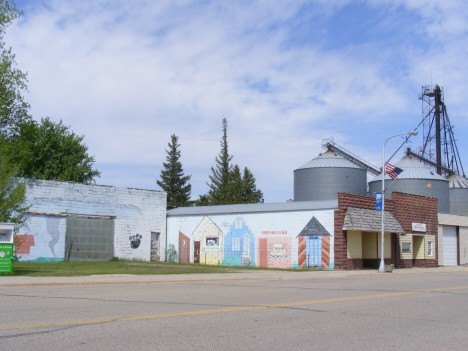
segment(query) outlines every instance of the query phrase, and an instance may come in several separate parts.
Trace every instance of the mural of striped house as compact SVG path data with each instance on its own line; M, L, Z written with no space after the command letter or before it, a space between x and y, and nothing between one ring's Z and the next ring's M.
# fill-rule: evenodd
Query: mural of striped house
M331 235L329 233L319 221L318 221L314 215L311 219L298 235L298 263L301 268L310 268L321 267L328 268L329 264L329 251L330 243L329 239Z

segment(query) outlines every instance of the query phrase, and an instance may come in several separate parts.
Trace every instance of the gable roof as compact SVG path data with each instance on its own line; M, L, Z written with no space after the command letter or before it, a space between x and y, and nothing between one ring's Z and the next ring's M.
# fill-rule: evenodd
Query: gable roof
M331 236L329 233L323 226L316 218L314 215L312 218L303 229L298 236Z
M359 208L348 207L344 221L343 230L351 230L364 231L377 232L381 231L381 212ZM405 231L399 222L391 212L385 211L385 232L400 233L405 233Z

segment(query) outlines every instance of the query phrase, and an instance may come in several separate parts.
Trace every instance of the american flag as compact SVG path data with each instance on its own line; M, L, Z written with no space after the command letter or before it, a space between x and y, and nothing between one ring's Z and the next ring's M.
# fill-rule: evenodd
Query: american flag
M396 167L386 162L385 167L385 171L389 176L391 179L395 180L402 171L403 173L403 169Z

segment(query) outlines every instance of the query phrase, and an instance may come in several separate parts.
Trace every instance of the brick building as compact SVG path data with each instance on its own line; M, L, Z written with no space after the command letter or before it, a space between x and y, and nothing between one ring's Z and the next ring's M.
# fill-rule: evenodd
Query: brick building
M384 259L386 264L392 264L397 268L420 267L430 267L438 265L438 224L437 199L416 195L393 192L392 199L386 200L385 207L386 229L384 243L385 248ZM335 269L347 269L378 268L380 263L381 227L381 212L375 211L375 198L367 196L338 193L338 208L335 212L334 225L334 231Z

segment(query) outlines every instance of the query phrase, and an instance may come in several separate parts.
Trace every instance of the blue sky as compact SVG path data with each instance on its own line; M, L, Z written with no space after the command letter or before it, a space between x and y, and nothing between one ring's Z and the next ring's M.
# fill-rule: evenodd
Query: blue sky
M392 135L413 130L421 121L421 86L433 83L443 86L450 118L454 126L461 158L468 173L468 110L465 103L468 90L468 2L461 0L433 1L429 0L309 1L143 1L95 0L89 1L23 0L15 2L25 15L8 29L5 39L15 52L19 68L28 72L31 113L37 119L48 116L57 121L61 119L78 134L85 134L85 141L96 160L96 168L103 172L98 184L155 189L171 133L179 135L184 172L192 175L192 197L206 193L208 176L218 154L222 119L227 117L229 149L235 163L251 169L267 202L280 202L293 197L293 171L321 153L321 140L333 137L336 143L374 164L380 165L383 140ZM396 138L387 144L388 152L397 147L399 142ZM420 136L413 138L412 147L421 146L422 140Z

